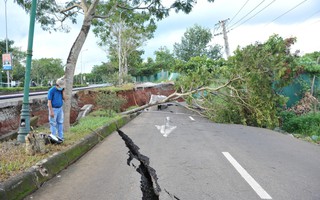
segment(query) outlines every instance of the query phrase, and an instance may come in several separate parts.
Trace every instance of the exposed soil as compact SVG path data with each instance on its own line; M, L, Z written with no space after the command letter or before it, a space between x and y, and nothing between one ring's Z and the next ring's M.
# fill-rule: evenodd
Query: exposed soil
M171 94L175 91L173 85L174 84L160 84L153 87L135 88L131 90L125 90L116 92L118 96L121 96L127 99L127 103L122 106L121 110L123 111L132 106L140 106L144 105L149 102L151 95L163 95L167 96ZM95 90L83 90L76 93L72 101L72 109L70 115L70 122L73 123L75 122L82 107L87 104L93 104L94 108L92 109L97 109L96 100L99 91ZM17 131L19 127L20 116L21 106L16 107L10 108L11 109L10 113L7 113L7 117L4 121L0 121L0 136L8 133ZM35 116L39 117L36 126L40 126L48 123L48 111L46 106L47 102L43 100L34 100L30 103L31 113L31 117Z

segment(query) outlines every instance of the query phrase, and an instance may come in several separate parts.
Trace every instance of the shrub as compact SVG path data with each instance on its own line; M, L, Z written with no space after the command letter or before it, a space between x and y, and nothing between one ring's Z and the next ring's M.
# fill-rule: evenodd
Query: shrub
M305 136L310 136L315 135L320 136L320 112L316 113L310 113L298 116L289 112L283 112L282 114L283 120L282 129L290 133L294 133L301 134Z
M106 91L102 92L100 92L97 96L96 102L98 106L108 111L109 115L112 115L112 111L119 112L121 111L121 107L128 101L126 99L120 96L116 96L118 95L114 92Z

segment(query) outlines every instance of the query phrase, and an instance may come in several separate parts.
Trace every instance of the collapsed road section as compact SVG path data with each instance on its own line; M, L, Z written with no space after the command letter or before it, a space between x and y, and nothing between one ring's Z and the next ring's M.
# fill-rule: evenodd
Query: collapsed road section
M161 190L161 189L157 182L158 178L157 177L156 172L153 168L149 166L149 158L139 152L140 148L136 145L134 143L127 135L120 130L118 129L117 131L121 137L124 141L129 150L128 152L129 156L127 160L127 165L128 163L129 167L131 162L134 158L137 159L140 163L139 167L135 169L141 176L140 186L143 196L142 195L142 200L159 200L159 194ZM131 166L135 167L133 164Z

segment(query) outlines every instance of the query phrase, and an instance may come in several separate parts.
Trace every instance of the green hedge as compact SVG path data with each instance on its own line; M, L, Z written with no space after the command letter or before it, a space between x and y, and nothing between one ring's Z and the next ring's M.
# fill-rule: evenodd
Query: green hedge
M0 87L0 95L16 93L19 93L24 91L24 87ZM30 92L47 91L48 91L50 87L46 86L38 86L36 87L30 87ZM86 85L74 85L73 88L84 87L88 86Z
M283 122L282 125L282 129L286 131L287 132L292 133L301 134L305 136L310 136L310 137L314 135L320 136L320 112L314 113L310 113L298 116L291 112L286 111L281 113L281 118Z

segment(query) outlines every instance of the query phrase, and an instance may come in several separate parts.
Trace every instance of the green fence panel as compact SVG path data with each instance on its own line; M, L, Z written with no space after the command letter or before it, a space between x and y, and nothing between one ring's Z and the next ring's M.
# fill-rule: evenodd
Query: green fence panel
M312 74L305 73L300 75L295 79L294 79L293 83L287 86L280 89L279 94L281 94L287 97L289 97L289 99L287 103L287 107L291 107L298 103L304 96L304 93L311 88L311 83L313 78ZM320 82L319 77L316 77L315 79L314 92L314 96L318 98L320 94Z

